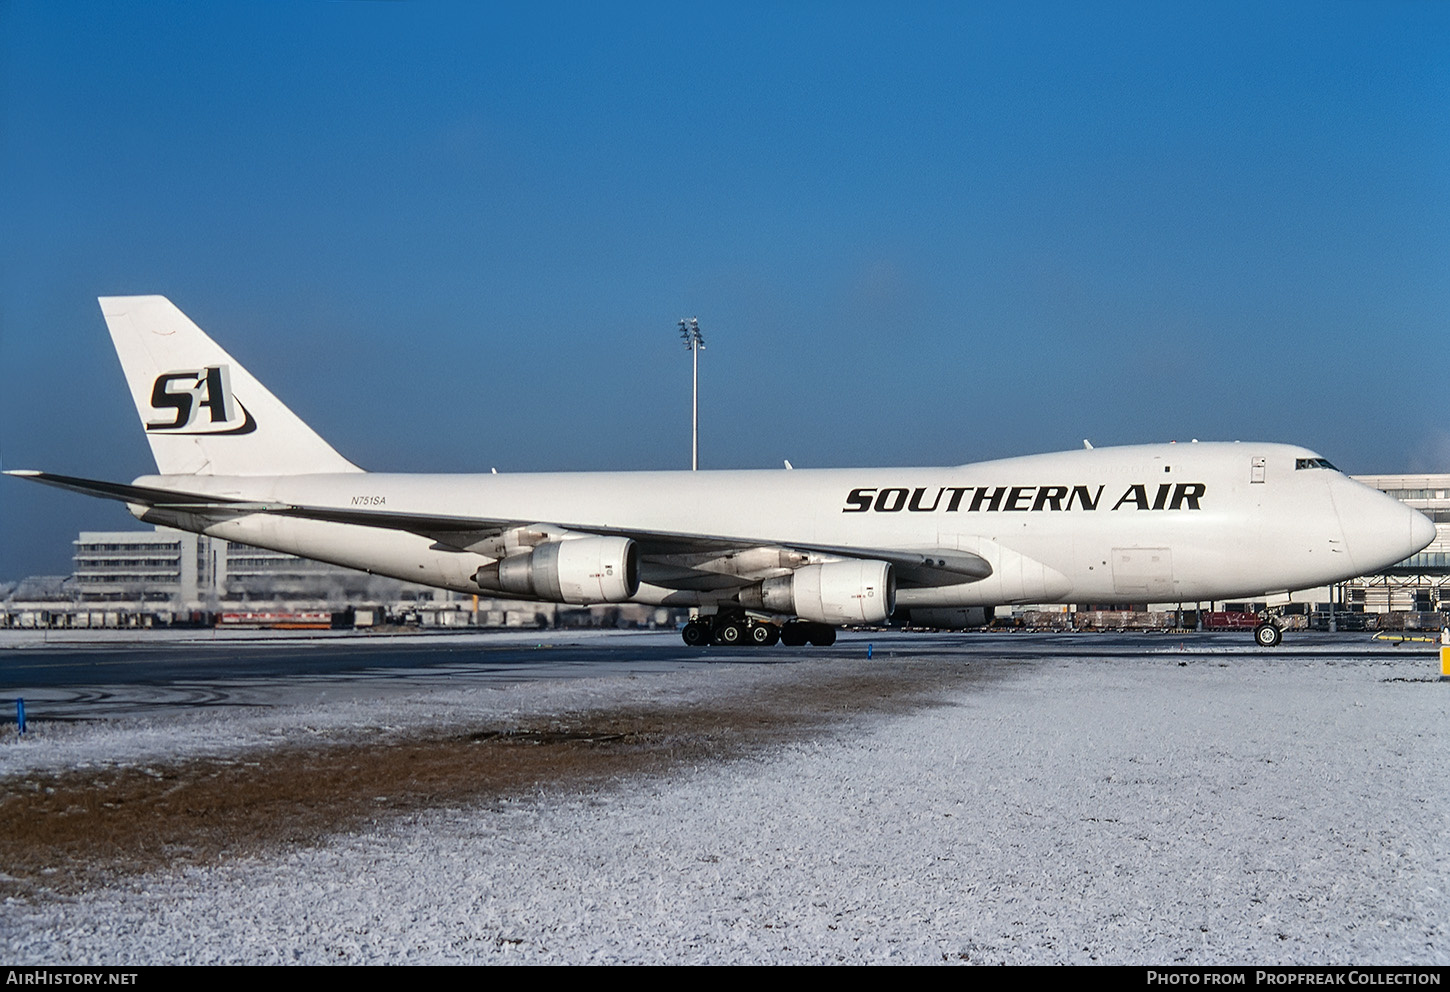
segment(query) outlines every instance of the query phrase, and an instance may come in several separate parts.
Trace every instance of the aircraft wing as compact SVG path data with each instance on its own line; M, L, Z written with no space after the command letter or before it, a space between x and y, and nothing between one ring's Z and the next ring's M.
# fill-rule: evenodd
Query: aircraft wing
M261 513L409 532L428 538L439 547L462 551L514 528L544 528L550 531L625 537L635 541L648 568L645 578L655 584L677 588L722 588L749 583L755 579L691 566L692 560L769 547L810 554L887 561L895 567L898 583L905 587L934 587L978 581L992 575L992 565L976 554L954 549L928 548L869 548L789 542L768 542L742 537L640 530L564 521L533 521L481 517L410 513L376 509L309 506L277 501L248 500L94 480L32 470L7 470L5 474L80 493L153 508L222 518Z

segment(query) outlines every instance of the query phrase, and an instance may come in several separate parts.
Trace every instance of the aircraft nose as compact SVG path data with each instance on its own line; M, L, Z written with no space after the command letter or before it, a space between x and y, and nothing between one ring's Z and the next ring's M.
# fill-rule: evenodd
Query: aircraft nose
M1435 540L1437 532L1433 521L1423 513L1412 510L1412 518L1410 524L1410 543L1415 549L1409 553L1413 554L1427 546Z
M1360 574L1368 574L1401 562L1430 544L1436 536L1434 523L1423 514L1379 491L1342 477L1332 489L1333 499L1351 559Z

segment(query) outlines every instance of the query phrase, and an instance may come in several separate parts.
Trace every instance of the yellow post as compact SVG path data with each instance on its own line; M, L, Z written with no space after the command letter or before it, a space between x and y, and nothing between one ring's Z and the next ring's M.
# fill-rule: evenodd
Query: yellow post
M1440 681L1450 681L1450 646L1442 645L1440 648L1440 658L1441 666Z

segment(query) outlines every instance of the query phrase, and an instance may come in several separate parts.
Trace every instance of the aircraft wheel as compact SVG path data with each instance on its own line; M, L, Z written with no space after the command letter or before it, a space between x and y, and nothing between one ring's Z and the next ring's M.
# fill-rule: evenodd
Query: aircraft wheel
M1257 644L1262 647L1276 647L1282 642L1282 632L1278 626L1271 622L1265 622L1260 624L1255 628L1254 637Z
M682 639L686 645L693 647L701 647L708 646L710 639L710 632L707 625L698 621L691 621L686 624L681 632Z
M715 640L717 644L724 646L733 646L741 644L745 640L746 632L742 624L732 622L723 625L715 632Z
M810 643L816 646L829 646L834 644L836 640L836 629L828 624L813 624L809 637Z
M807 644L807 633L804 624L796 622L787 622L780 630L780 641L787 646L797 647Z
M754 646L769 646L777 641L778 635L773 624L755 624L750 627L748 632L750 641Z

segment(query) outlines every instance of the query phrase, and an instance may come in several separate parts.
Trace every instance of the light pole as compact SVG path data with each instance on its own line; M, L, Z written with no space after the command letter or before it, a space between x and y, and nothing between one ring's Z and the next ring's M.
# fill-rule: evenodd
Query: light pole
M698 470L698 354L705 346L697 318L681 319L678 324L683 343L692 354L693 374L692 407L692 471Z

